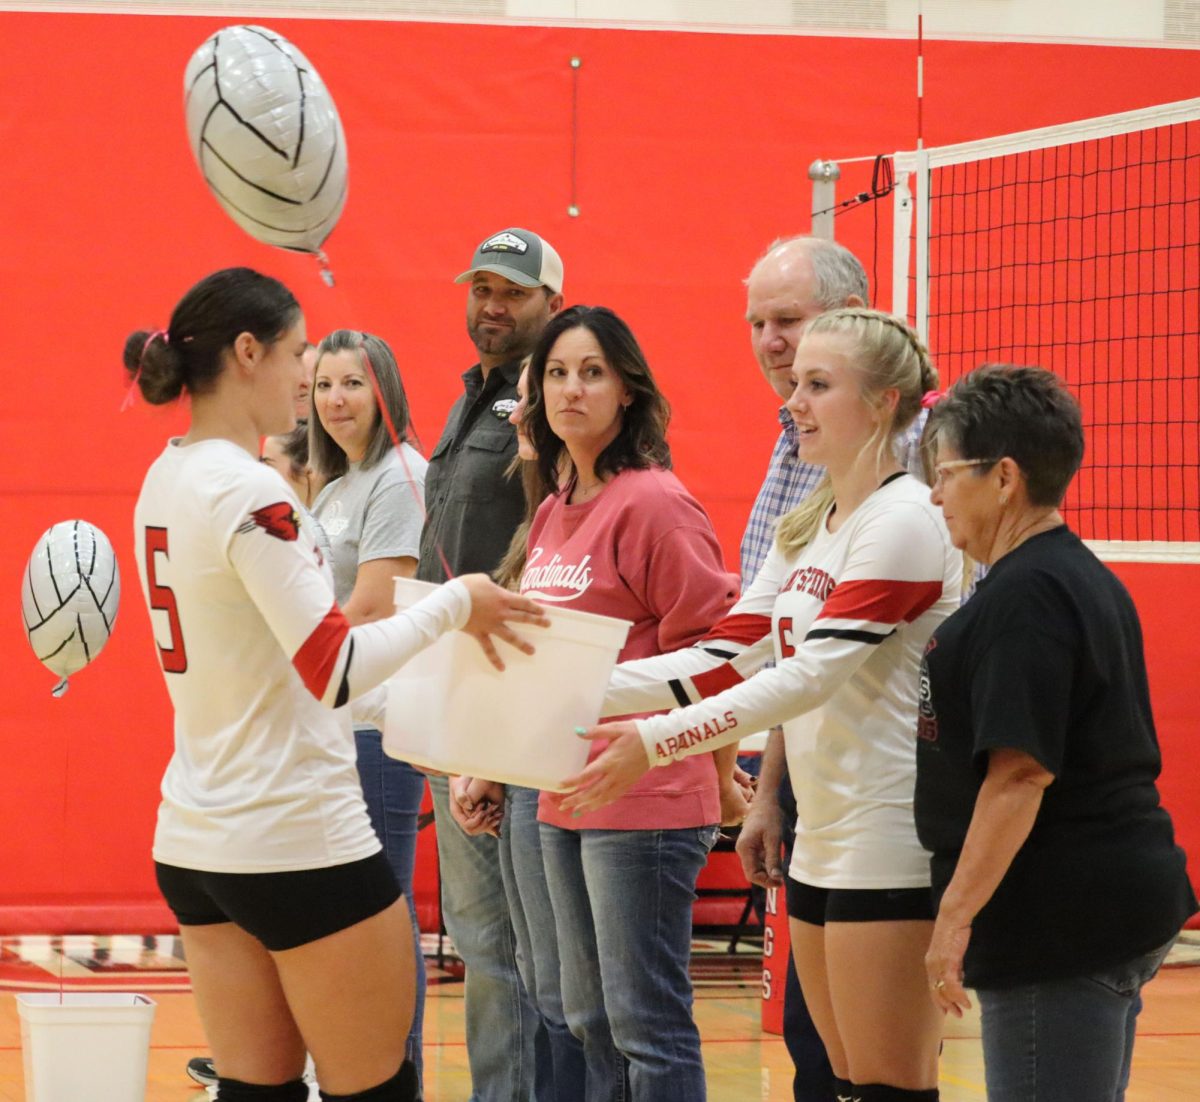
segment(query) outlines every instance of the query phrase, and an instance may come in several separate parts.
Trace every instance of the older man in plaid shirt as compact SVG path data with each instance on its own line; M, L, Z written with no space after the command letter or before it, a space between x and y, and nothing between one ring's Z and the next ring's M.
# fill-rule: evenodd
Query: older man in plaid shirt
M756 263L747 280L747 315L754 354L769 384L782 402L786 402L795 386L791 371L797 344L809 320L831 309L868 304L868 281L862 265L850 251L832 241L804 236L776 240ZM748 879L761 887L783 887L787 858L781 855L785 841L789 850L796 809L787 773L782 731L773 729L762 757L759 786L736 846ZM740 548L742 587L747 588L762 565L773 541L777 520L798 505L817 487L825 468L802 462L797 455L797 430L785 407L777 415L782 428L770 460L767 473L751 512ZM826 1102L833 1097L834 1081L826 1053L809 1015L789 957L784 1009L784 1038L796 1069L793 1086L794 1102ZM925 419L924 413L905 437L903 460L915 474L919 472L919 438Z

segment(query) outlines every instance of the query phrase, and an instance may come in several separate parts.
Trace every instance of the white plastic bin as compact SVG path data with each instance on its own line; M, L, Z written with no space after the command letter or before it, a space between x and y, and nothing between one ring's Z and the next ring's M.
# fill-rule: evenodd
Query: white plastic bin
M550 627L522 629L522 634L533 642L537 653L530 657L501 642L496 642L507 668L502 673L490 665L476 641L460 632L450 632L405 665L389 682L383 747L390 756L436 770L548 790L562 790L562 781L584 767L590 745L573 734L575 726L592 726L597 720L611 672L631 626L627 621L547 605ZM395 589L397 608L408 608L436 588L429 583L397 578Z
M156 1004L144 995L113 992L90 993L47 993L19 994L16 998L21 1030L26 1102L141 1102L145 1099L150 1035Z

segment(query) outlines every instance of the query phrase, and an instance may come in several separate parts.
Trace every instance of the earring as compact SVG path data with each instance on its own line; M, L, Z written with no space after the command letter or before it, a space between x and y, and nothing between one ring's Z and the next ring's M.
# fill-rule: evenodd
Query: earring
M999 503L1002 508L1007 505L1010 496L1006 493L1001 493L999 497Z

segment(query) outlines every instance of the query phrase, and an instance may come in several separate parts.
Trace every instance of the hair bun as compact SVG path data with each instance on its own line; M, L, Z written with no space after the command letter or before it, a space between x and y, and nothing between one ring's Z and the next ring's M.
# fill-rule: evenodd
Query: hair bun
M136 384L145 400L154 405L164 404L179 397L184 387L184 375L181 358L170 342L168 331L160 329L151 331L141 330L131 333L126 341L123 353L123 363L131 379L131 385Z

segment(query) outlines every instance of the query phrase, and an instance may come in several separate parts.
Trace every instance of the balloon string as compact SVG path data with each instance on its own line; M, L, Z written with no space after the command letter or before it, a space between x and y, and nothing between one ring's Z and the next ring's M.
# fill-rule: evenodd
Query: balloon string
M140 382L146 352L150 345L156 338L161 336L164 341L168 340L168 329L156 329L148 335L142 347L135 372L127 386L125 394L119 408L119 412L125 412L133 405L136 391ZM65 686L61 689L65 693ZM56 691L55 695L62 695Z
M360 355L366 367L366 373L373 390L377 406L407 476L409 487L422 518L423 526L429 519L424 500L402 446L404 442L395 427L380 387L376 370L365 348L360 346ZM320 268L321 277L327 286L334 291L338 304L338 314L348 318L356 317L356 313L351 307L344 289L336 287L326 254L319 248L312 252ZM433 545L448 580L456 576L449 564L440 540L435 538Z
M64 886L67 881L67 843L70 827L69 804L70 752L72 739L69 737L63 740L64 752L62 817L62 843L60 851L60 872ZM64 1003L65 981L65 962L66 948L65 943L66 931L60 926L59 940L58 981L58 1001L60 1006Z
M335 286L335 278L327 256L324 251L318 248L313 253L318 265L320 277L327 287L332 288Z

